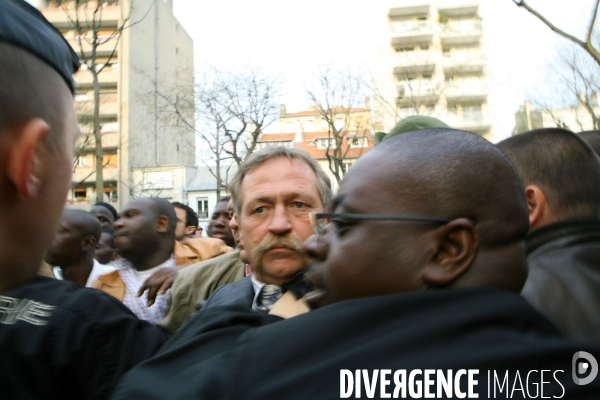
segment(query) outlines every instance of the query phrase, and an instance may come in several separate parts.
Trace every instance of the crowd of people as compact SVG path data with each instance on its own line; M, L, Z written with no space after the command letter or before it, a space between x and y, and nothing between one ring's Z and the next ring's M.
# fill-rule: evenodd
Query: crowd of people
M37 10L22 0L1 0L0 5L0 394L6 399L85 398L240 399L375 398L538 398L600 399L600 317L600 131L577 133L562 129L541 129L519 134L494 145L476 134L453 129L431 117L406 118L348 170L337 193L332 193L330 179L316 161L303 149L272 146L256 151L243 162L215 209L205 237L197 233L198 217L188 205L159 198L139 198L118 211L108 203L96 203L87 211L65 209L65 197L71 181L72 153L79 132L72 98L79 61L70 46Z

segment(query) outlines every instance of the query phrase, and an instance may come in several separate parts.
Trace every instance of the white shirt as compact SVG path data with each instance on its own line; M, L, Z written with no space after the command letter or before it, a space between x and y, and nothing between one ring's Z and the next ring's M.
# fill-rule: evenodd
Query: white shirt
M256 279L254 274L251 274L251 280L254 291L254 297L252 305L252 310L257 310L258 306L257 301L262 288L266 285L264 284L266 283L260 282Z

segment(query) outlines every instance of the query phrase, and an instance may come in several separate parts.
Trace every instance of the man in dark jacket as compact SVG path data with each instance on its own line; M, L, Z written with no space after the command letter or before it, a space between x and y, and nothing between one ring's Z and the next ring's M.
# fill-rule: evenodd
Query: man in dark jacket
M559 129L542 129L523 133L509 138L498 144L515 165L525 185L525 192L529 208L530 232L526 241L527 258L529 267L529 275L522 294L534 307L554 323L563 334L581 342L600 345L600 160L586 142L572 132Z
M597 399L600 378L587 386L577 386L570 373L574 355L581 350L600 358L599 350L587 349L561 336L555 328L518 295L527 276L523 242L529 227L526 201L520 180L507 158L494 146L476 134L446 129L431 129L397 135L384 140L352 166L343 181L329 213L315 214L315 234L305 242L305 250L314 260L306 275L320 289L305 296L318 310L263 326L288 311L278 300L268 316L259 316L235 307L210 308L194 316L157 355L126 374L115 393L115 398L160 398L328 399L344 397L459 398L528 398L542 395L578 399Z
M35 8L22 0L1 0L0 5L0 191L0 333L0 392L3 399L98 399L107 397L122 374L136 364L152 355L166 338L161 329L140 321L116 300L103 293L68 282L36 275L44 255L56 232L70 184L74 144L79 132L72 96L74 85L71 74L79 68L77 57L66 41Z

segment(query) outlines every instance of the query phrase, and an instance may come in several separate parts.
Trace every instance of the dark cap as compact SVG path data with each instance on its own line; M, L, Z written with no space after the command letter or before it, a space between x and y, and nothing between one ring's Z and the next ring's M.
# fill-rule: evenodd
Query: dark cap
M29 52L41 59L55 69L64 79L73 93L75 85L72 74L78 70L80 65L77 55L65 39L46 19L38 10L23 0L0 0L0 42L6 42Z

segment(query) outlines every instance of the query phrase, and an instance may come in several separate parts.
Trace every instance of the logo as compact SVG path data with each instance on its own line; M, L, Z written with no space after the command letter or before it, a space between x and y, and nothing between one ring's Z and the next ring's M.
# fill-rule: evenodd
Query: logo
M584 351L579 351L574 354L572 360L572 376L575 384L580 385L586 385L592 382L596 377L598 373L598 365L597 361L591 354ZM585 375L589 373L588 377L580 378L579 376Z

